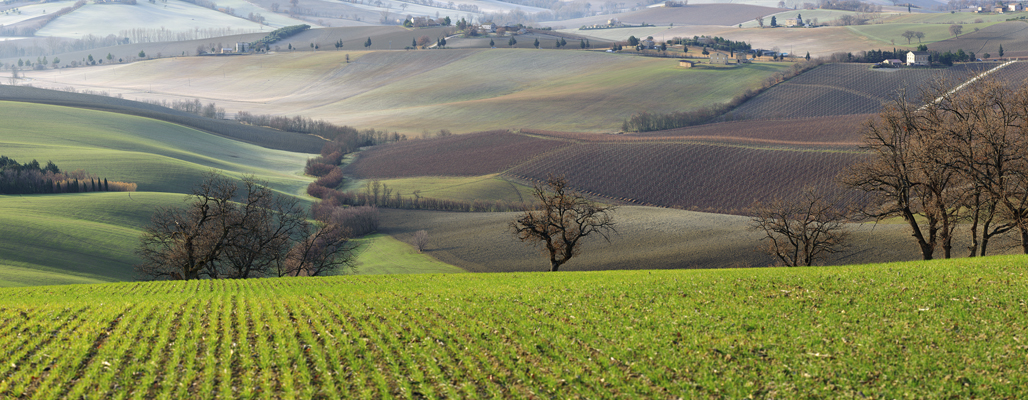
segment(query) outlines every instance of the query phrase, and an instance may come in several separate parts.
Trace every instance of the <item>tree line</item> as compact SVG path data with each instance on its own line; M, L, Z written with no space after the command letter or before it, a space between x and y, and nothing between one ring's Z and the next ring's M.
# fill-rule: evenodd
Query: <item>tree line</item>
M50 194L107 191L136 191L135 183L115 182L109 181L81 170L66 172L62 171L51 160L44 167L36 160L22 164L11 158L0 155L0 194Z
M263 38L251 43L252 48L256 50L262 48L268 49L270 44L294 35L304 31L310 29L310 25L304 24L299 25L287 26L286 27L280 28L273 31Z

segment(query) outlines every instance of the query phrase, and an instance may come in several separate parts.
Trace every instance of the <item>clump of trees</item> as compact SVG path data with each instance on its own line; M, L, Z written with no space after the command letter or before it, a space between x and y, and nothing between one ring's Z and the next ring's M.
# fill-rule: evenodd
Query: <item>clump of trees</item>
M199 99L193 99L192 101L188 100L174 100L170 101L162 100L147 100L146 103L173 109L179 111L185 112L208 118L221 119L225 118L226 112L223 107L218 107L212 102L205 105L201 103Z
M911 230L924 259L934 259L936 249L942 248L944 258L952 257L952 241L958 224L969 223L970 244L967 256L985 256L991 239L1008 232L1020 232L1023 251L1028 254L1028 86L1007 84L986 76L971 81L954 91L951 83L939 81L921 89L921 103L908 103L902 95L881 112L878 119L867 122L863 147L872 155L868 160L853 167L843 177L843 183L876 195L878 199L862 211L867 216L877 219L901 216Z
M210 171L188 197L193 200L185 207L164 207L157 209L141 237L137 253L144 261L135 268L143 279L169 279L184 280L195 279L248 278L270 276L315 276L326 275L353 268L357 243L351 241L352 231L346 227L335 223L311 222L308 213L300 207L296 199L277 196L262 182L250 177L243 178L241 189L236 181Z
M19 164L16 160L0 155L0 194L42 194L75 193L106 191L135 191L137 186L133 183L114 182L80 170L69 172L61 171L58 166L51 161L42 167L36 159L24 164Z
M843 223L846 219L846 212L838 198L829 197L813 188L809 187L804 189L800 195L789 199L781 198L768 203L755 203L752 208L754 215L752 222L754 228L764 233L762 250L786 266L811 266L826 260L828 256L843 250L848 234Z
M567 186L567 182L564 178L550 175L544 185L540 184L534 185L533 196L541 203L537 211L526 211L509 225L510 229L519 240L544 248L549 257L550 271L555 272L573 257L581 252L581 240L588 236L597 235L609 242L611 234L616 233L613 215L617 206L598 204L586 198L584 194L573 190Z
M249 125L267 127L283 131L316 135L336 142L345 149L344 154L362 147L391 142L407 140L407 136L396 132L379 131L371 128L362 130L347 126L338 126L323 120L315 120L309 117L295 116L291 117L285 116L261 115L253 114L245 111L241 111L236 114L235 119L240 122Z

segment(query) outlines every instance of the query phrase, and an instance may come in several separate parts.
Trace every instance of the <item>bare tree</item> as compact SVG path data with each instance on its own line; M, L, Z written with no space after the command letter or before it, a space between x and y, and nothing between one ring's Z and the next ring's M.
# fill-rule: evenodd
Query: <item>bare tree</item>
M916 35L914 36L918 38L920 44L921 42L921 41L925 36L924 32L918 31L913 33Z
M428 240L429 236L427 230L420 230L415 232L412 238L412 243L417 249L419 253L423 252L427 248Z
M953 24L949 26L949 31L954 37L959 36L962 32L962 26L958 24Z
M763 250L786 266L809 266L825 261L828 255L839 252L843 249L848 235L844 228L845 212L836 200L819 193L813 187L807 187L799 196L792 199L777 199L768 204L754 203L753 228L765 232Z
M901 36L907 39L908 43L909 44L912 39L916 36L916 32L908 30L901 34Z
M549 255L550 271L556 271L565 263L581 251L581 239L593 234L599 235L609 242L611 233L616 233L612 213L616 210L616 206L605 206L590 201L582 194L568 188L566 180L562 177L557 177L550 175L545 185L536 184L532 195L542 203L537 211L527 211L508 225L519 240L536 245L542 245Z
M137 252L144 261L135 268L142 277L152 279L249 278L276 274L280 276L311 276L328 274L343 266L351 265L356 246L348 241L350 231L335 224L314 223L294 199L277 196L263 183L251 177L243 177L243 193L238 196L239 188L236 181L210 171L189 197L193 201L185 208L160 208L153 214L151 224L145 228Z
M762 28L764 27L764 16L759 16L755 18L755 20L758 24L759 27Z

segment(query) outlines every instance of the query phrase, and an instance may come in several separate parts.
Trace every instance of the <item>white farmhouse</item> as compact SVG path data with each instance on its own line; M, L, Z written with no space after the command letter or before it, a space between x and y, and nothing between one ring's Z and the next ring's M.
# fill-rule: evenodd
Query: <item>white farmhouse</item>
M926 66L930 65L929 60L929 52L925 51L910 51L907 55L907 66Z

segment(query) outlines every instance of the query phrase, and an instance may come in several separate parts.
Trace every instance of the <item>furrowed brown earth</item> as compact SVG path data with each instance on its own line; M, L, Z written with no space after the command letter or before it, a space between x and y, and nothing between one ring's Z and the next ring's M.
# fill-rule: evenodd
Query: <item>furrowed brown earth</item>
M966 52L974 52L978 57L982 57L986 53L990 53L991 57L995 58L999 57L999 48L1002 44L1005 58L1028 57L1028 24L1024 21L1010 21L986 27L976 32L968 32L958 37L934 43L929 48L934 51L955 51L962 49Z
M743 104L726 115L725 119L776 119L876 113L904 88L908 100L916 100L918 96L917 88L935 79L944 79L955 82L967 80L975 74L999 65L994 63L972 63L958 65L945 69L911 68L888 68L872 69L869 64L826 64L777 85Z
M492 131L445 137L429 140L415 140L380 146L359 153L357 160L344 167L344 173L359 178L390 178L424 176L473 176L501 172L517 164L542 154L570 144L566 141L541 138L515 134L508 131Z
M348 175L359 178L387 178L429 176L474 176L500 172L529 184L542 181L550 174L564 175L575 188L594 195L621 202L715 212L743 214L754 201L767 201L778 196L789 197L810 184L830 192L841 191L834 179L840 172L863 157L859 150L861 124L874 115L853 115L778 121L737 121L650 133L616 135L544 131L523 129L517 132L497 131L384 145L364 152L344 170Z
M791 197L807 186L814 186L826 191L835 191L834 178L845 168L864 157L857 151L834 152L782 147L759 147L701 143L587 143L564 148L532 162L520 165L508 171L509 175L531 181L543 181L549 174L564 175L575 188L631 203L735 214L742 213L755 201L768 201L776 197Z

